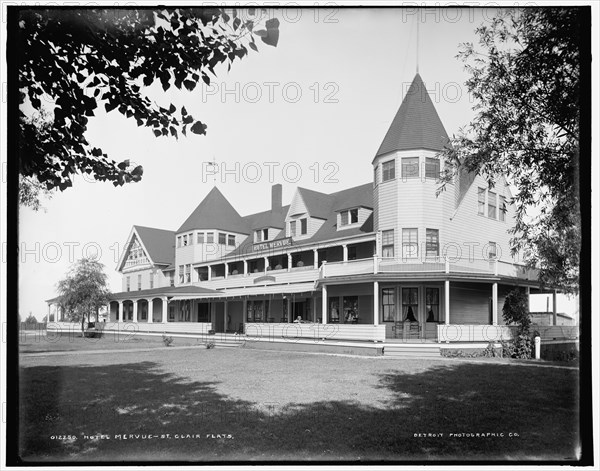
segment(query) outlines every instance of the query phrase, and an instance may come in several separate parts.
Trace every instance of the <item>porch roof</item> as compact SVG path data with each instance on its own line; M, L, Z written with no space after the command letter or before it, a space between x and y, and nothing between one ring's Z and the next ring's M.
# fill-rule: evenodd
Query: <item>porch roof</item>
M183 294L172 297L171 301L205 298L219 298L223 299L227 298L238 297L277 294L285 294L308 293L315 290L313 281L303 283L253 286L241 288L226 289L215 292L216 294L197 295L191 294Z
M191 295L199 297L209 294L218 294L218 291L196 286L180 286L176 287L166 287L124 292L112 293L109 297L110 301L141 298L165 296L170 297L177 295Z

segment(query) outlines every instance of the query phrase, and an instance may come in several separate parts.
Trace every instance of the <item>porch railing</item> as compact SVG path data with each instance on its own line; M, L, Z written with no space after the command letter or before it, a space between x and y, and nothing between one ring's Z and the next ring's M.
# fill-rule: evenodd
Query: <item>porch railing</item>
M537 280L537 270L529 269L525 265L493 259L477 259L473 258L455 261L448 258L434 257L423 259L398 257L390 258L373 257L373 258L339 262L323 263L319 271L320 278L361 274L392 273L446 273L469 274L483 274L499 276L504 276L532 280Z

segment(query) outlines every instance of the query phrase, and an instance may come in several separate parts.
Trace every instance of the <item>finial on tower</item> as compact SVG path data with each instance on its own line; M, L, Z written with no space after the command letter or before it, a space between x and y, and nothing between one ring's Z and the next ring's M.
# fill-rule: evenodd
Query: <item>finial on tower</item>
M419 34L420 14L420 9L417 9L417 17L416 40L416 72L418 75L419 71Z

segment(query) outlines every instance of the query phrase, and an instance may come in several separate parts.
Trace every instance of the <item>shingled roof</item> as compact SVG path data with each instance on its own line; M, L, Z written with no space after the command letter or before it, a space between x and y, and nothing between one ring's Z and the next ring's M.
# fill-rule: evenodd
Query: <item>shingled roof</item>
M424 149L437 151L441 151L448 142L448 136L422 80L421 76L417 73L406 94L375 157L392 152L402 150Z
M249 234L249 229L245 221L216 187L214 187L196 208L177 231L179 233L190 230L201 229L214 229L239 233L244 234Z
M173 231L134 225L133 227L139 236L143 245L147 250L149 256L153 263L158 264L163 264L168 265L175 259L175 234Z

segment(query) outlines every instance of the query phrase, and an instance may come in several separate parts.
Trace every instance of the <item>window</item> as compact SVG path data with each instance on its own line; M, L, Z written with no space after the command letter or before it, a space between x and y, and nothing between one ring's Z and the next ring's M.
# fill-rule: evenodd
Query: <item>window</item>
M170 304L169 307L169 321L175 321L175 306L172 304Z
M401 159L402 178L411 178L419 176L419 157L406 157Z
M486 189L484 188L478 188L478 214L481 215L485 215L485 197Z
M169 284L170 286L174 286L175 284L174 278L175 279L174 275L174 271L173 271L169 273L169 282L170 280Z
M192 245L193 245L194 242L193 233L190 233L189 236L189 244Z
M143 302L140 306L140 316L141 320L147 320L148 311L148 307L149 307L147 302Z
M186 283L190 283L191 281L191 264L187 264L185 267L185 281Z
M382 165L382 181L384 182L395 179L395 160L390 160L392 161L384 162Z
M345 225L358 223L358 208L354 208L354 209L342 211L341 214L341 225L343 226Z
M440 163L439 159L433 158L426 158L425 173L426 178L431 178L438 179L440 174Z
M348 260L356 260L357 258L357 247L355 246L348 246Z
M142 276L140 273L138 276L137 285L137 289L140 290L142 289Z
M268 228L266 228L262 230L263 234L263 240L266 241L269 239L269 232Z
M499 196L499 201L500 205L499 210L499 220L501 221L505 221L506 219L506 210L507 212L506 203L506 198L503 196Z
M439 256L439 230L435 229L426 229L426 257L435 256Z
M382 232L382 257L394 257L394 230L386 230Z
M180 310L179 313L179 320L182 321L189 322L190 320L190 301L188 300L184 300L179 303Z
M204 233L203 232L199 232L197 235L197 243L199 244L203 244L205 239L204 237Z
M290 236L292 236L292 237L296 236L296 221L291 221L290 224Z
M488 241L488 257L491 261L491 259L496 259L497 257L497 246L495 242L490 241L489 243Z
M488 192L488 217L494 219L496 219L496 211L497 207L496 198L496 193L489 191Z
M255 233L255 242L261 242L262 240L262 231L260 230L256 230Z
M308 219L304 218L300 220L301 226L301 235L306 235L307 233L307 220Z
M260 300L256 301L247 301L247 321L252 322L265 322L269 315L269 300Z
M418 308L418 288L402 288L402 320L405 321L417 322Z
M408 228L402 230L402 254L403 258L414 258L418 256L418 232L416 228Z
M206 235L207 239L207 243L214 243L214 233L212 232L208 232Z
M154 278L155 274L154 273L150 273L149 278L149 288L152 289L154 288Z
M177 239L177 247L180 248L181 246L181 236L178 236Z
M235 246L235 235L228 235L228 246Z
M226 243L226 234L224 233L218 233L218 243L222 245L225 245Z
M337 297L330 297L329 300L329 317L328 322L335 323L339 323L339 298Z
M184 283L184 267L185 266L181 265L179 267L179 282L180 284Z
M379 166L375 166L374 171L374 183L376 186L379 182L378 178L378 174Z
M130 292L130 278L128 275L126 278L126 291Z
M393 322L395 319L395 288L382 288L382 298L383 322Z
M188 237L187 235L183 235L182 237L183 241L183 246L187 246L188 244Z
M426 297L425 301L426 307L426 322L439 322L439 288L426 288Z
M344 321L357 320L359 315L358 305L358 296L343 296Z

